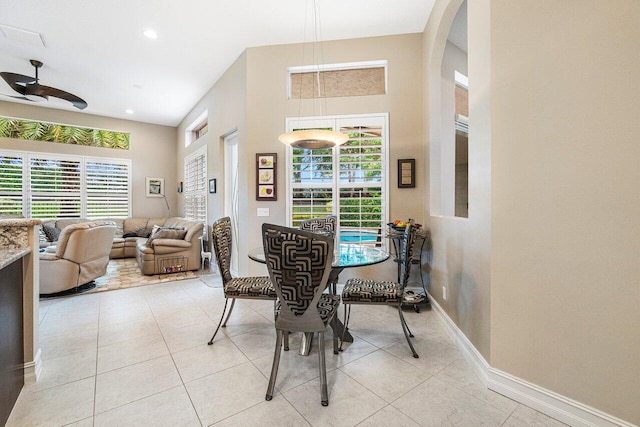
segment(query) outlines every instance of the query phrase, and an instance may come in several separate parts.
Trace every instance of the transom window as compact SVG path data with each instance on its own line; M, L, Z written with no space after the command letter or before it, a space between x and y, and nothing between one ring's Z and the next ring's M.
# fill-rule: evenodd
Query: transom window
M301 119L288 119L288 130L305 129L330 129L349 135L349 140L340 147L327 149L315 150L289 148L288 157L288 172L289 194L287 207L290 226L297 227L303 220L335 214L338 218L338 231L339 241L381 246L387 246L382 234L387 222L387 114L369 116L344 116L331 118Z

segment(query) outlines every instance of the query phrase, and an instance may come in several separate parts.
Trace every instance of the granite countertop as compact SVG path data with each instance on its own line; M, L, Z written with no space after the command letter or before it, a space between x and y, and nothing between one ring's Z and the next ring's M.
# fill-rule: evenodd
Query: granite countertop
M4 268L13 262L30 253L31 252L31 248L25 248L21 249L0 249L0 269Z
M28 227L41 224L42 221L39 219L35 219L13 218L0 218L0 227Z

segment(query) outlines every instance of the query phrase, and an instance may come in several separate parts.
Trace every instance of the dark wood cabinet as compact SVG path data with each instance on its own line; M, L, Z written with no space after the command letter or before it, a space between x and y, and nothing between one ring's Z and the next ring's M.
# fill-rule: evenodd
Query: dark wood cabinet
M22 279L23 275L22 258L10 264L0 271L0 426L5 424L23 386L24 382L24 345L23 322L23 286Z

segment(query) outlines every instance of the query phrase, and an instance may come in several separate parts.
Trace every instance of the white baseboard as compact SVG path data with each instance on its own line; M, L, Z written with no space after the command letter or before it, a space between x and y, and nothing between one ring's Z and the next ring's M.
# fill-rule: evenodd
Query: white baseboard
M25 384L29 384L37 382L41 374L42 370L42 366L41 349L38 349L35 357L33 361L24 364L24 380Z
M447 332L488 388L540 412L572 426L589 427L594 426L611 427L615 426L630 427L638 427L630 423L591 407L526 381L507 373L491 367L489 364L429 293L430 304L443 324Z

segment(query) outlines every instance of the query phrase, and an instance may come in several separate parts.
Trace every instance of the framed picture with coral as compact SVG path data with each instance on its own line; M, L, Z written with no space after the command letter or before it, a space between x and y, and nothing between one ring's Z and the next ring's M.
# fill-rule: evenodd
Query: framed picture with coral
M277 153L256 153L256 201L277 201Z

